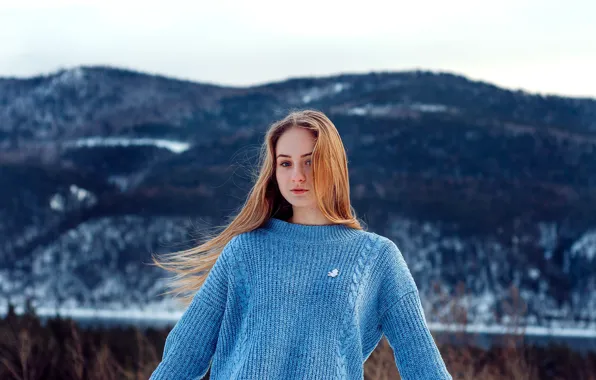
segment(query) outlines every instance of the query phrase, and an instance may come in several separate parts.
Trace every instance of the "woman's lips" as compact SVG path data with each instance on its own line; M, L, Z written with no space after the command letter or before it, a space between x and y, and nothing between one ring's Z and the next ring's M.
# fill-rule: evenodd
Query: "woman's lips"
M291 190L292 192L293 193L297 195L306 193L309 190Z

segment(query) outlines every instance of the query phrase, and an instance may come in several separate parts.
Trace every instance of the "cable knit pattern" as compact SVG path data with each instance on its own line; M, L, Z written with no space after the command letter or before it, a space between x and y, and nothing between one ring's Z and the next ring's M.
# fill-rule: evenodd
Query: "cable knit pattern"
M427 327L417 288L401 252L391 240L380 235L339 225L302 225L271 218L261 228L235 236L224 248L199 291L167 337L162 360L151 376L151 380L172 379L202 379L211 367L210 379L217 380L318 379L324 380L363 379L363 365L384 334L391 345L402 379L451 379L437 347Z
M366 266L370 260L374 258L376 250L372 250L373 242L373 235L370 235L359 255L358 256L358 263L352 275L352 282L350 286L350 291L348 295L348 299L351 312L344 315L338 347L337 376L338 379L348 379L349 377L346 372L347 366L346 356L344 350L345 343L351 341L350 335L357 332L354 326L349 325L353 320L352 316L357 313L356 306L356 302L359 288L361 290L361 280Z

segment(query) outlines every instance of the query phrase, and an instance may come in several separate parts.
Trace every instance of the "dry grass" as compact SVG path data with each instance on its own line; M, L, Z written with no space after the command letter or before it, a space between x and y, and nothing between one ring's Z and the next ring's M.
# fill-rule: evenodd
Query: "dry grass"
M453 378L462 380L481 379L485 380L506 379L532 380L537 379L596 379L596 353L591 353L584 356L572 351L566 346L532 347L525 342L525 327L521 322L527 311L527 306L515 286L510 287L508 299L500 304L505 316L501 319L510 321L505 335L495 335L493 345L489 350L477 346L479 334L466 331L469 322L466 310L463 306L466 292L462 284L457 287L455 295L449 295L438 286L434 288L440 301L437 308L431 311L436 318L439 314L438 310L447 310L443 317L437 318L441 323L459 327L449 335L449 343L438 343L438 347L449 371ZM395 363L392 349L384 336L381 342L365 363L365 380L400 379ZM437 334L432 334L438 342Z
M70 319L51 319L43 326L35 315L29 313L19 317L10 310L4 320L0 320L0 379L37 380L46 380L59 379L64 380L85 379L96 380L119 379L134 380L147 379L159 362L161 354L157 352L159 347L163 347L168 331L158 331L150 329L145 333L136 328L100 330L81 329Z
M138 380L148 378L160 361L168 329L148 329L144 331L137 328L82 329L69 319L51 319L43 327L32 311L20 316L10 311L4 320L0 320L0 379L38 380L71 379L109 380L113 379ZM573 379L596 380L596 353L581 355L564 346L530 347L524 343L522 326L512 326L512 334L506 336L496 345L487 350L474 346L474 334L465 333L463 328L452 335L450 342L441 342L438 346L449 370L454 379ZM383 380L400 378L396 367L392 349L384 337L364 365L365 380ZM525 309L513 287L511 301L505 309L512 313L519 313ZM452 300L448 302L453 308L451 315L465 322L466 316L458 302Z

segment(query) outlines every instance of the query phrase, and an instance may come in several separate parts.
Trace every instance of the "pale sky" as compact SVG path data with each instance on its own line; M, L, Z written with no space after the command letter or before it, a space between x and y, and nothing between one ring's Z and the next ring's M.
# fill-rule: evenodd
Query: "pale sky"
M108 65L196 81L228 85L252 85L294 77L420 69L451 72L512 89L522 89L533 93L596 97L596 0L502 0L498 1L458 0L439 1L421 0L400 1L392 0L341 1L309 0L294 1L254 0L237 1L223 0L166 1L60 0L0 0L0 76L26 77L81 65Z

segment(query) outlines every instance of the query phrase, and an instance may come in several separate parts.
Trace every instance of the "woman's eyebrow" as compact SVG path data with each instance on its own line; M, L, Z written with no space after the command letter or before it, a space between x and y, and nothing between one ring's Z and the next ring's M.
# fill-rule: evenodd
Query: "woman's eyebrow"
M291 156L289 155L284 154L280 154L276 156L278 157L276 158L282 157L286 157L291 158ZM312 152L308 152L310 153L306 153L300 156L300 157L304 157L312 154Z

